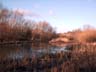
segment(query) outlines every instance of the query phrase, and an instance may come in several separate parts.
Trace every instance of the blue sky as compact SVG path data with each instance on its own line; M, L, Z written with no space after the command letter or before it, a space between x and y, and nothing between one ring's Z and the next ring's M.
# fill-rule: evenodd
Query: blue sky
M33 14L35 15L30 17L32 18L30 19L37 21L44 21L44 20L48 22L54 27L56 27L58 33L59 32L64 32L69 31L82 27L84 25L89 24L95 27L96 27L96 0L0 0L5 6L11 9L18 9L18 8L22 10L29 11Z

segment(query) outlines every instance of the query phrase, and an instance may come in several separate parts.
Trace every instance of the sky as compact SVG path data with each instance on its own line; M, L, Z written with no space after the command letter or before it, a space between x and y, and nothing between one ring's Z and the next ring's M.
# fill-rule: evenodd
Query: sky
M46 21L50 23L53 27L55 27L57 32L65 32L80 28L83 26L88 24L94 27L96 27L96 0L0 0L4 5L5 6L10 9L16 10L17 9L21 10L22 13L22 11L26 13L27 13L26 19L27 18L37 21Z

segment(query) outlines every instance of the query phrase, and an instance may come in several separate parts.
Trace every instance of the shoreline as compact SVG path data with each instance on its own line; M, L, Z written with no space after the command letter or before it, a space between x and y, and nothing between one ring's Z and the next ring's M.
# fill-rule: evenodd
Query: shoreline
M4 42L0 42L0 46L2 44L15 44L26 43L32 43L32 41L2 41Z

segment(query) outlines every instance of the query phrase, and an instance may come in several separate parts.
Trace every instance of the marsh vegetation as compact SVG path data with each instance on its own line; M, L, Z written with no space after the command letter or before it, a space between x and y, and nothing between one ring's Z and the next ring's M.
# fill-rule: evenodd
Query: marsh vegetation
M84 29L83 30L79 29L69 32L60 34L56 32L55 28L51 26L48 22L44 21L37 22L24 18L24 14L21 13L17 11L10 10L6 8L2 7L0 7L0 72L96 72L96 33L95 35L96 29L92 28L88 28ZM50 42L54 41L53 42L53 43Z

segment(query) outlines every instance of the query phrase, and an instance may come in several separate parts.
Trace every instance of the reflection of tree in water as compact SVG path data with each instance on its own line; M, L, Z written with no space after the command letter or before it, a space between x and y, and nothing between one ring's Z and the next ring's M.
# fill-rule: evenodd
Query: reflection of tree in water
M31 47L30 44L12 44L6 45L8 44L4 45L0 45L0 59L8 58L12 57L10 58L14 57L13 58L21 57L28 54L29 53L28 50L29 52Z
M48 43L32 43L32 46L30 46L34 49L40 49L44 48L42 49L47 48L45 49L50 48L50 44L49 46Z
M65 60L63 52L54 54L52 54L50 50L55 50L51 48L55 48L57 47L53 47L47 44L34 44L30 43L32 44L27 43L29 44L22 43L24 44L12 45L4 45L0 46L0 51L4 50L3 51L4 53L1 52L0 55L2 55L3 53L2 59L4 55L7 59L3 60L2 62L0 61L1 63L0 70L5 70L10 71L12 69L13 72L15 68L16 72L20 71L18 70L23 71L27 71L28 69L28 72L29 72L30 69L31 71L31 72L35 71L37 72L41 70L43 71L41 72L48 72L48 70L50 70L54 68L54 67L58 67L58 64L61 68L61 65ZM38 56L37 54L38 52ZM5 69L2 69L3 68Z
M40 51L46 50L47 51L50 49L48 48L52 48L47 44L41 43L35 44L37 43L33 44L35 43L31 44L33 43L23 43L21 44L12 44L0 45L0 59L5 59L3 58L7 59L5 58L11 58L16 59L25 57L28 58L26 57L31 57L34 55L32 54L36 54L38 51L42 50ZM38 53L38 55L39 55L39 54Z

